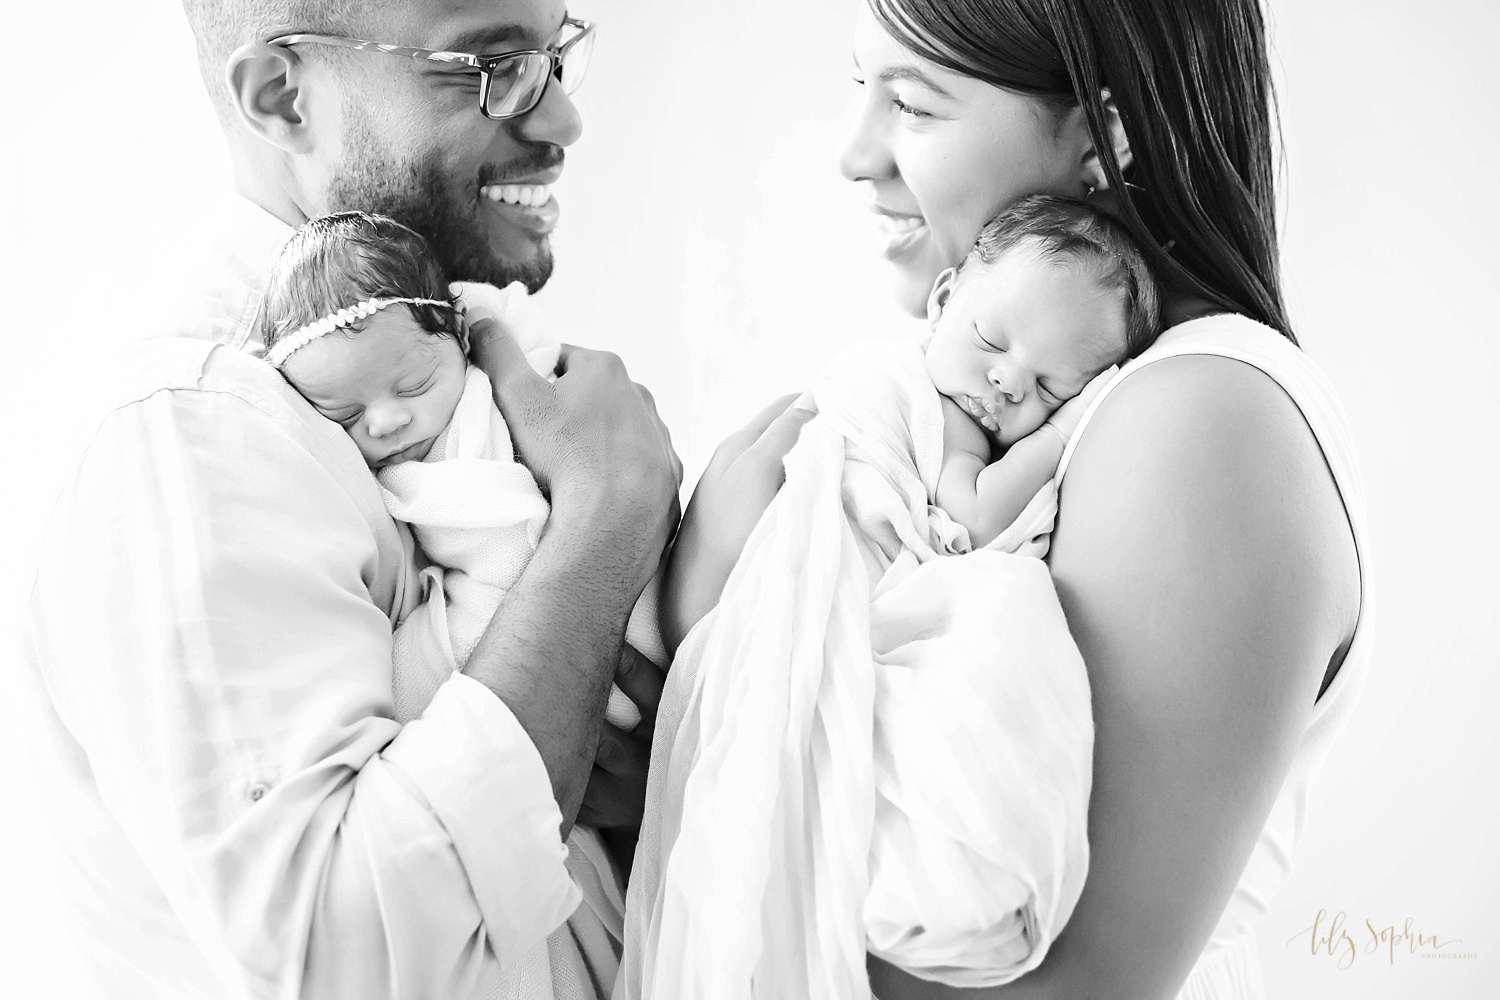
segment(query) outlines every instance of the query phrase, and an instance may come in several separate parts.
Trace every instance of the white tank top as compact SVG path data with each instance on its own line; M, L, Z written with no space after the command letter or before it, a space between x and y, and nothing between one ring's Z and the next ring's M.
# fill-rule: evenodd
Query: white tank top
M1312 784L1353 709L1368 669L1373 604L1366 543L1364 496L1346 416L1328 379L1307 355L1275 331L1242 315L1216 315L1183 323L1163 333L1154 345L1123 368L1091 403L1062 458L1057 477L1060 483L1086 425L1108 394L1135 371L1165 358L1187 355L1219 355L1251 364L1273 378L1297 405L1323 451L1349 519L1359 560L1360 608L1352 642L1334 679L1316 702L1313 713L1295 753L1290 770L1237 885L1206 947L1178 996L1178 1000L1260 1000L1264 996L1253 932L1255 924L1268 912L1273 895L1291 872L1291 852L1304 826Z

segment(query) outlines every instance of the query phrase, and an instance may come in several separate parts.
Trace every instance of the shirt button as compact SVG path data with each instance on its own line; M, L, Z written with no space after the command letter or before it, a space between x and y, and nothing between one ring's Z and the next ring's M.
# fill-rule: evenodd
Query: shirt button
M269 789L268 785L262 782L258 782L250 786L247 794L252 802L257 802L261 800Z

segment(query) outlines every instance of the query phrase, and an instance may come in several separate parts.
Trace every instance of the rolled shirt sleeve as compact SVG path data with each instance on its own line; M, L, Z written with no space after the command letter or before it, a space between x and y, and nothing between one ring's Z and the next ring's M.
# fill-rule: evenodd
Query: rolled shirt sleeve
M189 937L233 996L455 997L479 994L566 920L581 899L566 871L558 811L541 758L509 709L483 685L458 674L445 683L422 717L402 727L391 716L391 604L399 601L404 549L352 444L294 395L265 364L223 348L183 341L153 344L154 363L181 375L113 410L100 426L48 529L30 611L32 657L55 716L85 757L92 789Z

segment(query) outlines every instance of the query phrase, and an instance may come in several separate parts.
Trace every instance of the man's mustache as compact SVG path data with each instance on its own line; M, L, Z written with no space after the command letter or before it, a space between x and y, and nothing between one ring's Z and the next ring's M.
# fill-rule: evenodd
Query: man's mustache
M481 165L478 172L480 186L504 184L558 167L564 162L564 149L554 143L537 146L520 157L505 163L486 163Z

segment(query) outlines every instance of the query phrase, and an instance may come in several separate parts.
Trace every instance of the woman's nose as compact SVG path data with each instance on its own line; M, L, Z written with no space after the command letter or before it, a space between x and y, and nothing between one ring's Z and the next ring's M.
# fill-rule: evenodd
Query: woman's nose
M847 179L853 181L885 179L895 175L895 171L888 145L870 110L862 107L856 117L850 134L841 153L839 164L842 175Z
M404 406L391 404L366 409L366 432L373 438L384 438L402 429L411 422L411 412Z

